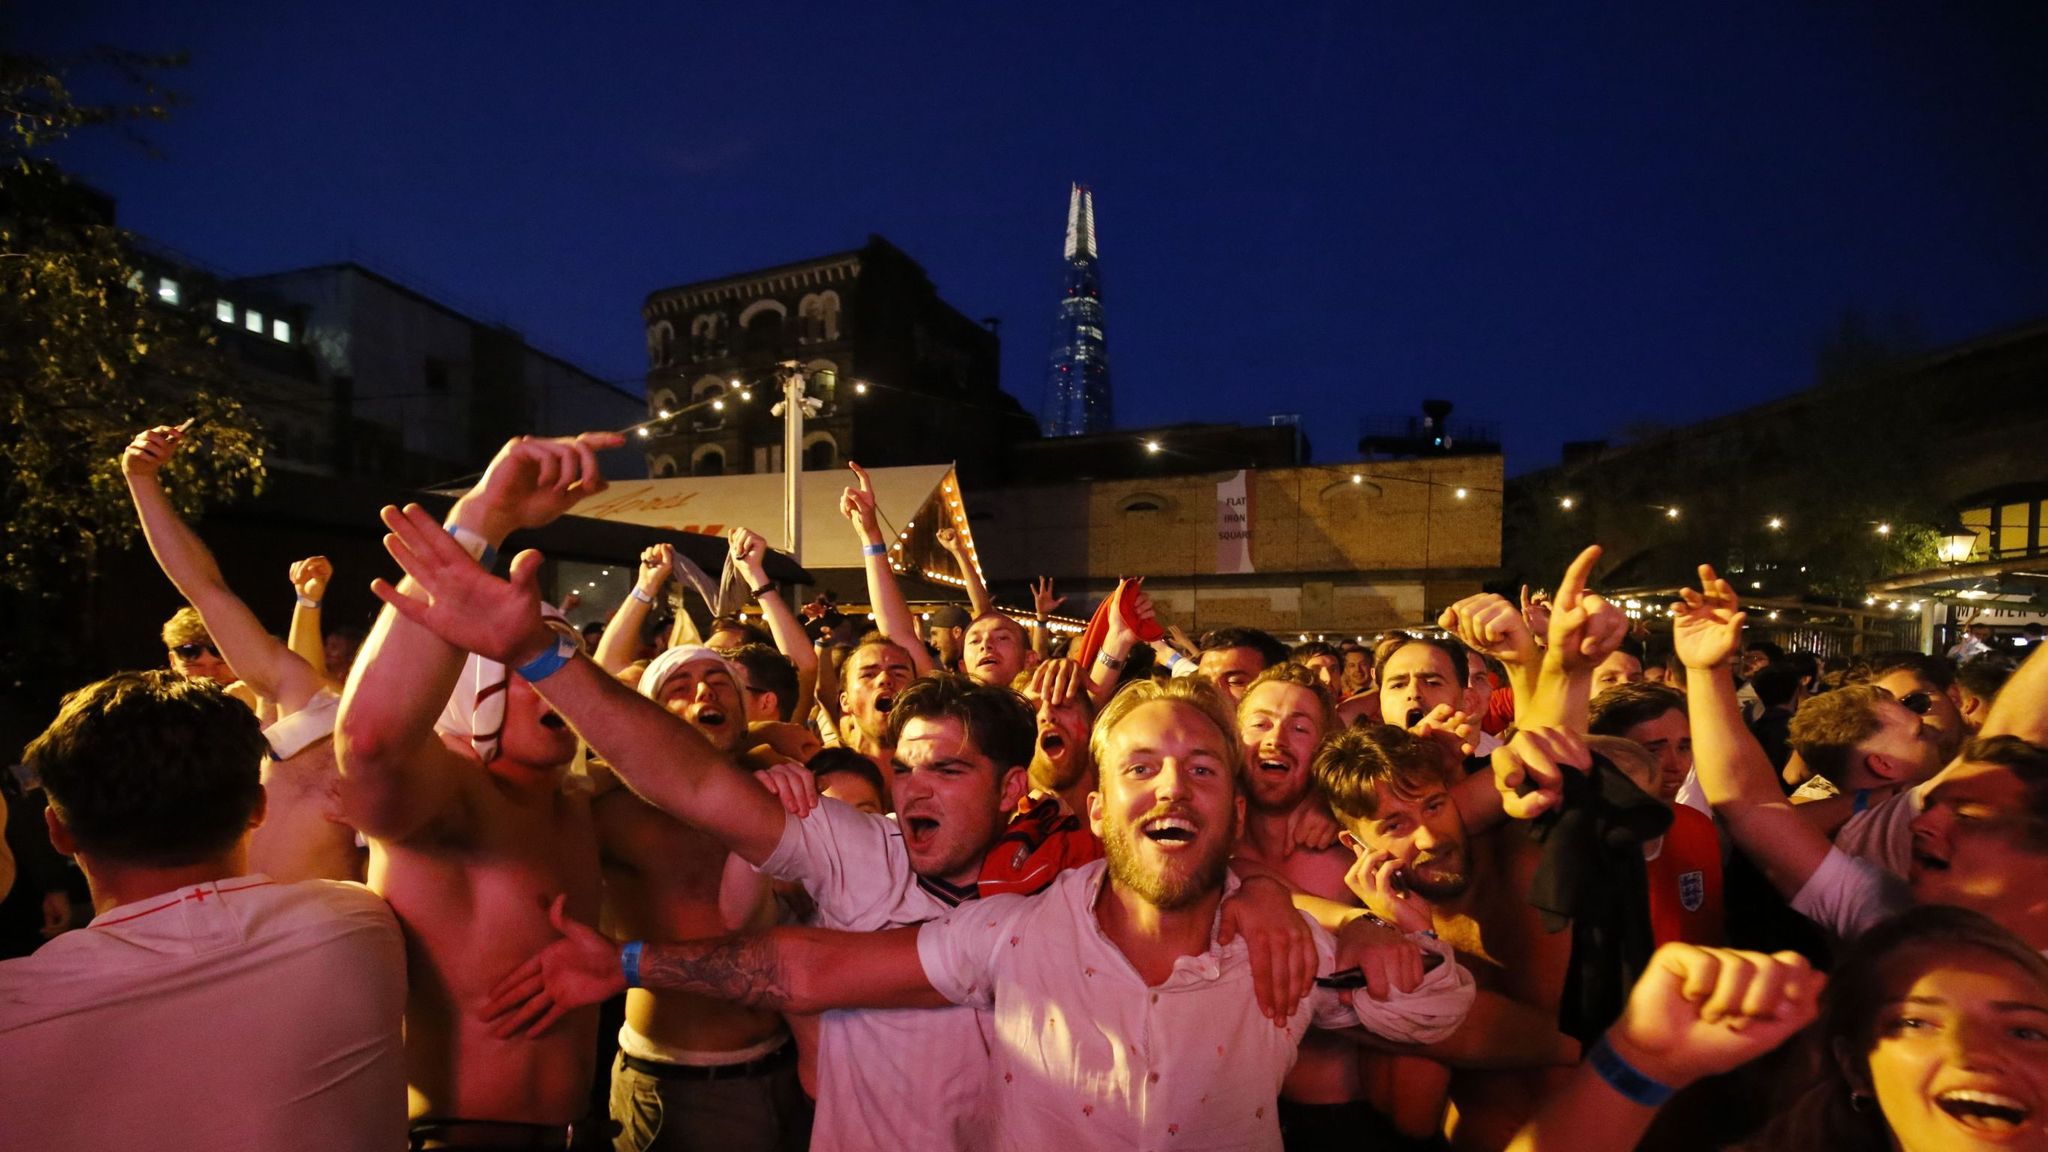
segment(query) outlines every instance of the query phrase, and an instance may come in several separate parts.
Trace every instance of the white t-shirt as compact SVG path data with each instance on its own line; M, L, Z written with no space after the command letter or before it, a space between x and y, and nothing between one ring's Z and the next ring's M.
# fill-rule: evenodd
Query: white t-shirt
M388 905L361 885L317 880L285 885L250 875L177 889L101 913L87 928L60 935L30 956L0 963L0 1143L5 1148L103 1148L387 1151L406 1145L407 1093L401 1042L406 973L403 938Z
M984 1106L990 1055L985 1014L968 1007L925 1010L837 1010L822 1014L817 1062L817 1105L811 1144L813 1152L844 1150L979 1150L991 1144ZM912 871L897 823L825 797L806 818L787 818L781 840L760 870L771 876L801 883L817 905L816 926L855 932L916 925L947 913L959 901L922 880Z
M1852 816L1838 831L1833 844L1848 854L1872 863L1903 880L1908 876L1911 864L1912 824L1924 808L1926 786L1922 785L1893 795Z
M1882 921L1908 909L1913 903L1903 880L1869 862L1850 855L1838 847L1833 846L1789 904L1793 909L1844 940L1853 939Z
M1446 959L1416 991L1381 1002L1358 995L1356 1010L1319 986L1280 1028L1262 1014L1256 1002L1247 947L1242 939L1178 960L1165 982L1150 987L1102 931L1093 910L1107 874L1101 860L1062 873L1047 890L1032 896L993 896L960 907L919 929L919 954L928 980L948 1000L994 1011L994 1052L987 1125L1005 1152L1095 1149L1281 1149L1276 1107L1278 1091L1308 1027L1342 1028L1360 1025L1397 1040L1431 1042L1457 1029L1474 1000L1473 982L1442 943L1416 938ZM1336 952L1332 937L1315 927L1320 974L1328 975Z

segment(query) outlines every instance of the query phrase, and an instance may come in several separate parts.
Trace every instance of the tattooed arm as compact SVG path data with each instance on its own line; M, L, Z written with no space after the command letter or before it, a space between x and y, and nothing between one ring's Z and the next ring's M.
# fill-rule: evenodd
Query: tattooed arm
M942 1007L950 1003L928 981L918 952L918 927L856 934L802 927L684 942L642 944L638 960L639 986L658 991L681 991L761 1008L809 1014L836 1008ZM559 897L549 913L560 937L501 981L479 1014L499 1037L540 1035L567 1013L617 995L627 987L620 944L565 916Z

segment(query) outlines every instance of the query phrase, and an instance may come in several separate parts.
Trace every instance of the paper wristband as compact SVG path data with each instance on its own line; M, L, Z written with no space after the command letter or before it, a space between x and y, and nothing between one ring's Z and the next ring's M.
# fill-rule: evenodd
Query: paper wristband
M1588 1055L1588 1060L1603 1080L1625 1098L1639 1105L1650 1107L1659 1107L1674 1094L1674 1089L1646 1076L1623 1059L1610 1045L1604 1034Z
M652 606L654 602L653 597L636 586L629 590L632 598L646 605Z
M640 962L645 942L636 940L626 943L621 950L621 966L627 988L640 988Z
M864 544L862 548L862 554L867 557L876 557L886 555L886 546L879 543Z
M481 534L456 524L449 524L445 528L458 545L487 569L494 568L499 554Z
M322 601L299 594L297 597L297 605L302 608L311 609L317 609L321 607Z
M557 672L573 658L579 650L577 643L566 636L557 634L554 646L513 671L530 684L538 682Z

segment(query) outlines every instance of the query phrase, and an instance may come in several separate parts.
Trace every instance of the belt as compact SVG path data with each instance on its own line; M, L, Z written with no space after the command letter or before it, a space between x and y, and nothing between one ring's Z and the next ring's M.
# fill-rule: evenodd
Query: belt
M409 1134L409 1152L435 1152L439 1150L469 1150L473 1152L566 1152L603 1147L608 1143L604 1122L580 1121L564 1125L548 1125L514 1122L432 1118L422 1118L411 1123Z
M664 1080L698 1082L753 1078L795 1063L796 1049L793 1041L764 1056L740 1063L716 1065L688 1065L642 1059L622 1052L620 1058L624 1066L639 1073Z

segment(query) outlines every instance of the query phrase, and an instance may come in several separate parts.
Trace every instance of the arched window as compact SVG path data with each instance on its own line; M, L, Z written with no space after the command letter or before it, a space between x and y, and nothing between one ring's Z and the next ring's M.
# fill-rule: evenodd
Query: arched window
M828 432L811 432L806 435L803 450L803 468L807 471L831 471L837 468L839 463L836 439Z
M721 476L725 474L725 454L718 445L702 445L692 454L691 471L692 476Z
M835 363L827 359L815 359L803 365L808 376L807 385L807 394L829 405L836 400L837 370Z
M726 381L720 377L707 375L700 378L693 383L691 390L692 403L719 398L724 395L727 387Z
M785 340L784 325L788 311L785 305L776 300L758 300L741 313L739 322L743 332L740 345L748 351L771 353L781 351Z
M1127 514L1140 513L1156 513L1164 511L1169 503L1166 497L1152 493L1137 493L1125 498L1119 505L1119 510Z
M649 326L647 336L647 342L650 365L657 368L667 365L671 361L675 334L673 326L666 320L660 320Z
M679 406L674 393L666 388L662 388L652 391L649 395L649 414L651 418L659 418L662 412L674 412Z
M664 454L653 456L650 462L652 475L656 478L674 478L677 474L677 465L673 456Z
M701 359L722 354L724 350L726 328L725 317L722 313L709 312L697 315L692 319L690 333L690 353L692 359Z

